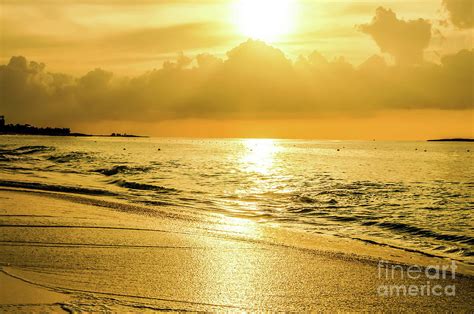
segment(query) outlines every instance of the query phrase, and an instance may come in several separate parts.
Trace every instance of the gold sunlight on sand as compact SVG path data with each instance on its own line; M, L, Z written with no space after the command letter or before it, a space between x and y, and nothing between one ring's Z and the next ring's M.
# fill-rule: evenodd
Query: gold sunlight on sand
M294 26L293 16L295 12L296 6L295 1L291 0L241 0L236 3L236 23L241 33L247 37L262 40L268 42L272 42L278 39L283 35L290 33Z
M241 236L253 236L253 237L257 236L260 232L255 222L251 221L252 220L238 218L227 216L222 216L222 219L220 221L221 225L219 227L222 231L227 232L233 234L238 234Z

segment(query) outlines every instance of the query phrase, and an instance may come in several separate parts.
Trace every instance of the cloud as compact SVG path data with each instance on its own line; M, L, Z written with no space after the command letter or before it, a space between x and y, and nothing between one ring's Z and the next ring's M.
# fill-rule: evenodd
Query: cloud
M46 50L52 55L56 53L63 55L66 50L67 55L74 56L78 51L82 54L93 54L115 56L128 56L132 53L140 56L144 53L160 54L174 52L182 50L206 48L224 45L234 39L229 33L219 31L228 27L219 23L208 22L206 23L189 23L160 27L150 27L126 31L122 30L111 33L96 35L91 38L85 37L65 38L61 36L35 34L19 31L13 31L13 28L3 34L2 42L4 49L3 53L14 53L18 51L25 51L37 52ZM88 34L94 33L88 28L84 28L82 32Z
M456 26L461 29L470 28L474 27L474 4L472 0L443 0L443 4L446 9L449 13L451 22Z
M431 25L429 21L422 19L406 21L397 18L396 14L391 10L380 7L376 10L376 14L371 23L358 26L361 31L371 36L382 51L390 54L395 57L398 64L408 64L421 63L423 59L423 51L428 47L431 37Z
M436 109L462 110L473 108L472 90L474 67L474 50L463 50L453 55L443 56L441 64L427 64L401 67L388 65L381 56L373 56L356 68L342 57L329 60L316 51L293 62L280 50L258 41L249 40L228 52L224 60L209 54L201 54L192 59L181 53L175 61L166 62L162 68L133 77L123 78L101 69L96 69L80 77L48 72L44 64L27 60L23 57L12 57L8 64L0 66L0 89L2 101L2 112L11 120L22 122L61 125L67 126L72 122L98 123L102 121L158 121L189 118L204 119L248 119L307 118L328 115L344 115L361 116L386 110L411 109L415 110Z
M115 5L127 6L134 5L150 5L154 6L158 5L179 4L184 4L207 3L212 4L225 2L225 0L158 0L160 1L154 0L3 0L2 5L13 5L17 6L22 5L77 5L108 5L106 6Z
M354 3L348 3L341 9L340 9L338 13L346 15L364 15L369 14L373 11L374 7L374 3L367 2L369 3L363 2L360 3L358 2Z
M2 24L0 57L2 62L7 62L10 56L15 55L36 56L50 65L68 72L83 73L91 68L107 66L115 70L136 74L155 64L161 64L164 58L169 58L169 54L184 51L209 50L213 48L231 47L237 40L235 31L230 21L215 13L211 2L152 1L140 0L136 2L128 0L107 1L103 0L93 1L20 0L8 1L9 5L5 5L5 14L0 15L0 24ZM223 3L216 10L223 10ZM183 5L186 3L195 5ZM127 5L131 7L121 7Z
M127 52L152 51L156 53L173 52L190 49L204 48L222 45L227 43L232 38L225 34L221 33L215 30L224 29L227 27L219 23L207 22L209 23L189 23L156 28L147 28L105 36L100 39L103 47L112 47ZM100 44L99 42L94 44Z

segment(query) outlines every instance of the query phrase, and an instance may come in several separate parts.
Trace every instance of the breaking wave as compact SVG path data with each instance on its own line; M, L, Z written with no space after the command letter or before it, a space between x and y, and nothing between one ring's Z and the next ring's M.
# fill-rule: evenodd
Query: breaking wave
M47 159L56 163L67 163L71 162L88 160L92 160L92 156L90 156L90 154L82 152L72 152L68 153L53 155L47 158Z
M413 235L432 238L443 241L456 242L463 243L471 245L474 245L474 237L463 235L441 234L433 231L402 223L386 222L381 222L379 223L375 223L376 226L398 232L401 232Z
M153 191L160 193L173 193L177 192L177 190L172 188L167 188L162 186L140 183L133 182L121 180L117 180L112 182L114 184L120 187L126 188L134 190Z
M4 187L19 188L23 188L37 190L56 192L74 193L77 194L104 196L116 196L117 194L109 191L98 189L65 186L59 185L53 185L40 183L30 182L22 182L8 181L0 180L0 186Z
M113 176L119 174L134 174L148 171L152 168L148 167L134 167L122 165L118 165L111 168L99 169L92 171L95 172L100 173L106 176Z
M48 152L53 151L56 149L54 147L44 146L22 146L17 148L11 149L0 149L0 155L14 156L23 155L27 155Z

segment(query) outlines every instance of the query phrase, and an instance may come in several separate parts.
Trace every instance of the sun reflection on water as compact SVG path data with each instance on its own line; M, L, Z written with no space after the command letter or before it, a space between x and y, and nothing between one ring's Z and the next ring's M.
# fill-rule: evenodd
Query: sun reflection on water
M244 154L241 160L242 170L246 172L255 172L264 175L270 174L274 166L274 161L275 153L279 150L275 140L269 139L247 139L242 141L245 149Z
M281 150L278 141L270 139L246 139L241 141L241 147L237 163L241 178L240 184L235 186L229 193L234 197L225 201L224 207L229 207L231 212L247 216L260 217L260 219L267 214L260 207L259 203L261 198L275 190L275 179L279 178L278 169L279 162L276 157Z

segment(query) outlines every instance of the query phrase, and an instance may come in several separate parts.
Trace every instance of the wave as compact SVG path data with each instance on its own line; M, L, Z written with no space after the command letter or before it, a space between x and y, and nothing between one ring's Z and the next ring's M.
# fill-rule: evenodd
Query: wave
M11 149L0 149L0 155L13 155L11 156L26 155L40 153L54 151L55 149L54 147L46 146L22 146L17 148Z
M135 190L153 191L161 193L172 193L177 192L177 190L172 188L166 188L166 187L140 183L133 182L121 180L117 180L112 182L114 184L121 187L130 189Z
M327 216L327 219L329 219L333 221L340 222L351 222L360 220L356 217L350 216L344 216L330 215L332 216Z
M474 265L473 263L468 260L465 260L466 257L474 256L474 252L472 251L459 248L450 249L446 250L441 250L435 247L434 251L426 251L422 249L416 248L404 247L383 242L374 239L370 239L355 237L350 237L354 240L362 241L363 242L374 245L384 246L401 250L408 252L416 253L424 255L429 257L440 258L446 258L446 254L448 254L449 258L453 260L459 261L465 263L469 265ZM438 253L435 251L442 251L444 254ZM453 256L453 252L455 255L457 256Z
M93 158L87 153L81 152L70 152L72 153L68 153L53 155L47 158L49 160L58 163L67 163L77 161L89 160Z
M160 201L153 201L143 200L145 201L140 201L141 204L143 204L151 206L171 206L175 204L173 204L168 202Z
M460 255L466 257L470 257L474 256L474 251L467 250L463 248L451 248L447 249L442 250L447 253L455 254Z
M64 186L58 185L54 185L31 182L24 182L8 181L0 180L0 186L6 187L19 188L23 188L37 190L56 192L60 192L80 194L96 196L117 196L118 194L109 191L97 189L77 187Z
M432 238L443 241L457 242L472 245L474 245L474 237L464 235L442 234L429 230L406 224L402 223L384 222L372 224L382 228L387 229L394 231L406 233L423 237L427 237Z
M150 170L152 168L148 167L133 167L122 165L118 165L116 166L111 167L113 168L98 169L92 171L95 172L100 173L106 176L112 176L123 173L135 173L146 172Z
M327 199L329 200L323 199L317 199L306 196L297 196L295 199L295 200L305 204L317 204L315 203L322 204L333 205L338 204L338 201L333 198Z

